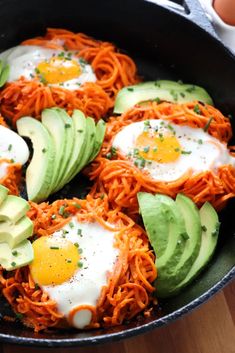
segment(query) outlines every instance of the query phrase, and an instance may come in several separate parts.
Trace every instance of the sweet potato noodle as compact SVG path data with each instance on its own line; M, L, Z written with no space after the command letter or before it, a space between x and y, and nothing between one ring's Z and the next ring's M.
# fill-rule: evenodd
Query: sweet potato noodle
M223 142L227 143L232 138L232 131L229 119L223 116L223 114L213 107L199 102L194 102L183 104L174 104L165 102L158 104L154 102L138 105L128 111L119 117L111 117L107 125L106 135L102 150L90 168L89 177L96 182L92 190L92 194L99 192L107 194L112 207L124 210L129 215L134 215L138 213L137 194L139 191L143 191L155 193L162 193L174 197L180 192L188 196L199 206L208 201L212 203L217 210L225 206L227 200L235 195L235 169L230 165L226 165L219 168L218 172L208 171L193 175L190 171L178 179L172 182L161 182L153 180L147 173L134 166L132 162L128 160L118 152L110 161L106 157L111 148L113 139L122 128L131 123L151 119L164 119L180 125L186 125L195 128L204 128L212 116L213 118L209 126L208 133ZM200 109L200 114L196 113L194 110L196 103ZM231 154L234 154L231 147Z
M156 277L156 268L154 264L155 256L150 248L148 239L144 231L129 218L118 210L109 210L107 196L94 198L88 195L86 200L75 199L69 200L59 200L50 205L46 203L39 204L31 203L31 208L28 215L34 223L34 237L48 236L62 227L71 220L71 216L76 215L79 221L89 222L96 221L108 229L117 231L116 244L119 250L119 256L112 273L108 273L108 285L103 288L96 308L91 308L93 313L92 321L89 328L93 328L117 325L143 311L145 315L149 315L151 310L149 305L152 301L152 295L154 288L152 284ZM65 320L57 310L56 303L49 298L34 282L30 275L28 266L7 273L0 269L0 281L3 294L16 313L20 314L25 324L37 331L51 327L65 325ZM64 210L67 214L68 218L63 218L58 210L64 205ZM56 214L56 218L51 216Z
M66 109L70 114L73 109L80 109L87 115L91 116L98 119L105 115L109 109L113 107L115 97L117 93L122 87L133 84L139 81L136 74L136 66L132 59L128 56L119 52L113 44L96 40L81 33L75 33L62 29L53 29L49 28L45 36L31 39L24 41L21 45L33 45L62 50L74 50L79 52L76 55L88 61L91 65L96 75L97 79L96 83L85 83L78 89L74 91L70 91L60 87L52 87L46 86L35 78L29 81L22 78L15 82L8 83L0 93L0 112L14 124L21 117L25 115L33 116L39 119L42 109L57 106Z

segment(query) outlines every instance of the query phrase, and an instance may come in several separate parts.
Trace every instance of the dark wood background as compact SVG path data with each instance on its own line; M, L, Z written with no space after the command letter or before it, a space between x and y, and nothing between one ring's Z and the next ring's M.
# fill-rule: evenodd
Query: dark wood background
M0 353L42 353L46 352L55 353L73 353L77 352L82 353L172 353L235 353L235 281L227 286L224 290L220 292L203 305L191 313L165 327L160 328L143 335L139 336L119 342L111 343L105 345L81 348L58 348L54 349L44 348L36 348L13 346L5 344L0 346Z

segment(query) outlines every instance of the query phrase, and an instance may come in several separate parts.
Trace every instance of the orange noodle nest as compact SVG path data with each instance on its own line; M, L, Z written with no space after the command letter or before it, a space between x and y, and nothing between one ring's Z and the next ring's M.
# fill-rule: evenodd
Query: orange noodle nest
M150 309L149 305L153 300L152 295L154 288L152 284L156 277L155 256L150 248L148 239L145 232L128 217L118 210L109 210L107 197L93 197L89 194L86 200L75 199L69 200L59 200L50 205L46 203L39 204L31 203L31 208L28 214L34 224L34 237L48 236L61 228L71 220L71 216L76 215L79 221L89 222L96 221L106 228L117 232L115 245L119 248L119 256L112 273L108 275L107 286L103 287L96 307L89 307L93 314L92 321L89 328L93 328L117 325L136 316L142 310L146 316L150 315ZM21 315L25 324L37 331L55 326L62 328L65 324L65 320L57 310L56 303L49 298L34 282L30 274L28 266L7 273L0 269L0 281L2 288L2 293L13 308L15 312ZM58 212L63 205L65 218ZM83 305L80 309L84 309Z
M62 29L55 29L49 28L44 37L38 37L24 41L21 45L32 45L61 50L73 50L78 51L75 55L84 59L91 65L96 75L97 79L96 83L86 83L73 92L60 87L50 87L45 85L36 77L29 81L25 80L22 76L18 81L7 83L5 87L0 93L0 112L14 124L21 116L28 115L40 118L41 111L45 108L56 106L64 108L70 113L74 109L80 109L86 114L98 119L105 115L113 106L116 94L122 87L137 83L139 80L136 74L136 66L133 60L128 56L119 52L112 43L99 41L80 33L74 33L70 31Z
M21 179L21 171L22 167L21 164L15 163L6 159L1 159L0 157L0 166L4 163L9 163L8 167L7 168L7 173L4 177L0 178L0 185L2 185L8 188L9 189L9 193L15 195L19 195L19 186ZM0 125L2 125L6 127L8 127L4 120L2 116L0 114Z
M229 119L223 116L223 114L213 107L199 102L194 102L183 104L176 104L165 102L158 104L156 101L135 106L119 117L111 117L107 125L105 140L101 151L88 172L91 179L96 182L92 189L92 194L99 192L106 193L112 207L121 209L126 211L128 215L134 216L138 213L137 192L142 191L154 193L162 193L174 197L181 192L188 196L199 206L208 201L212 203L217 210L222 209L225 205L227 200L235 196L235 170L231 165L227 165L220 167L217 173L210 171L205 171L195 175L190 171L178 179L172 182L161 182L153 180L148 173L140 169L118 152L109 160L106 155L111 151L112 142L117 133L125 126L135 122L151 119L164 119L180 125L186 125L195 128L204 128L210 119L211 121L207 132L222 142L227 143L232 136L232 130ZM200 110L200 114L195 111L195 104ZM230 151L233 156L234 152Z

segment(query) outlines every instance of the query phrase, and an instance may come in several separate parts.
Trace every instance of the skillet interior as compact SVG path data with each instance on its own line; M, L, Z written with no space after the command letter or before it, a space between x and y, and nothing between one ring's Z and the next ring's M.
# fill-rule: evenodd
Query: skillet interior
M211 36L186 18L166 9L144 0L103 0L99 2L92 0L81 1L77 0L63 2L59 0L21 0L20 5L17 0L0 0L0 51L15 45L27 38L43 34L46 27L59 27L83 32L103 40L113 41L119 47L127 51L135 60L138 66L139 72L145 79L171 79L198 84L206 88L214 99L216 106L226 113L230 113L235 116L235 59L223 46ZM200 278L182 293L174 298L161 303L161 317L156 313L149 320L139 318L123 326L110 329L91 331L85 333L69 332L57 332L36 334L18 324L8 324L0 319L0 340L13 343L49 346L85 345L123 338L139 333L166 323L189 311L207 299L230 280L235 275L235 240L234 236L235 226L233 219L235 202L231 202L221 216L222 223L219 247L210 265ZM69 187L62 192L63 196L80 196L87 184L78 177ZM8 310L3 301L0 301L0 314L4 314Z

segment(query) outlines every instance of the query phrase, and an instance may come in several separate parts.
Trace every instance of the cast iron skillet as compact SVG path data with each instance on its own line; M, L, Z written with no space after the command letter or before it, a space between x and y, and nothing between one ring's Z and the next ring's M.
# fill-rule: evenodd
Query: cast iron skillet
M154 0L100 0L73 1L50 0L0 0L0 51L19 43L24 39L43 34L46 27L59 27L87 33L99 39L113 41L120 48L127 51L136 60L140 74L146 79L181 79L186 82L197 84L205 87L214 99L216 106L226 113L235 114L235 59L232 55L213 35L213 29L203 15L201 7L196 0L186 0L185 12L167 8L154 4ZM198 279L182 293L174 298L160 303L161 310L155 312L151 318L147 319L140 317L124 325L110 329L102 329L88 332L62 331L36 334L18 324L7 323L0 319L0 341L17 344L44 346L79 346L111 341L136 335L168 323L195 308L211 297L234 277L235 273L235 222L233 218L235 203L231 201L226 209L220 216L222 222L220 240L217 251L210 265ZM62 192L62 196L80 196L87 184L79 178L71 183L69 187ZM0 303L0 314L4 315L9 310L3 299ZM196 20L201 27L194 23Z

